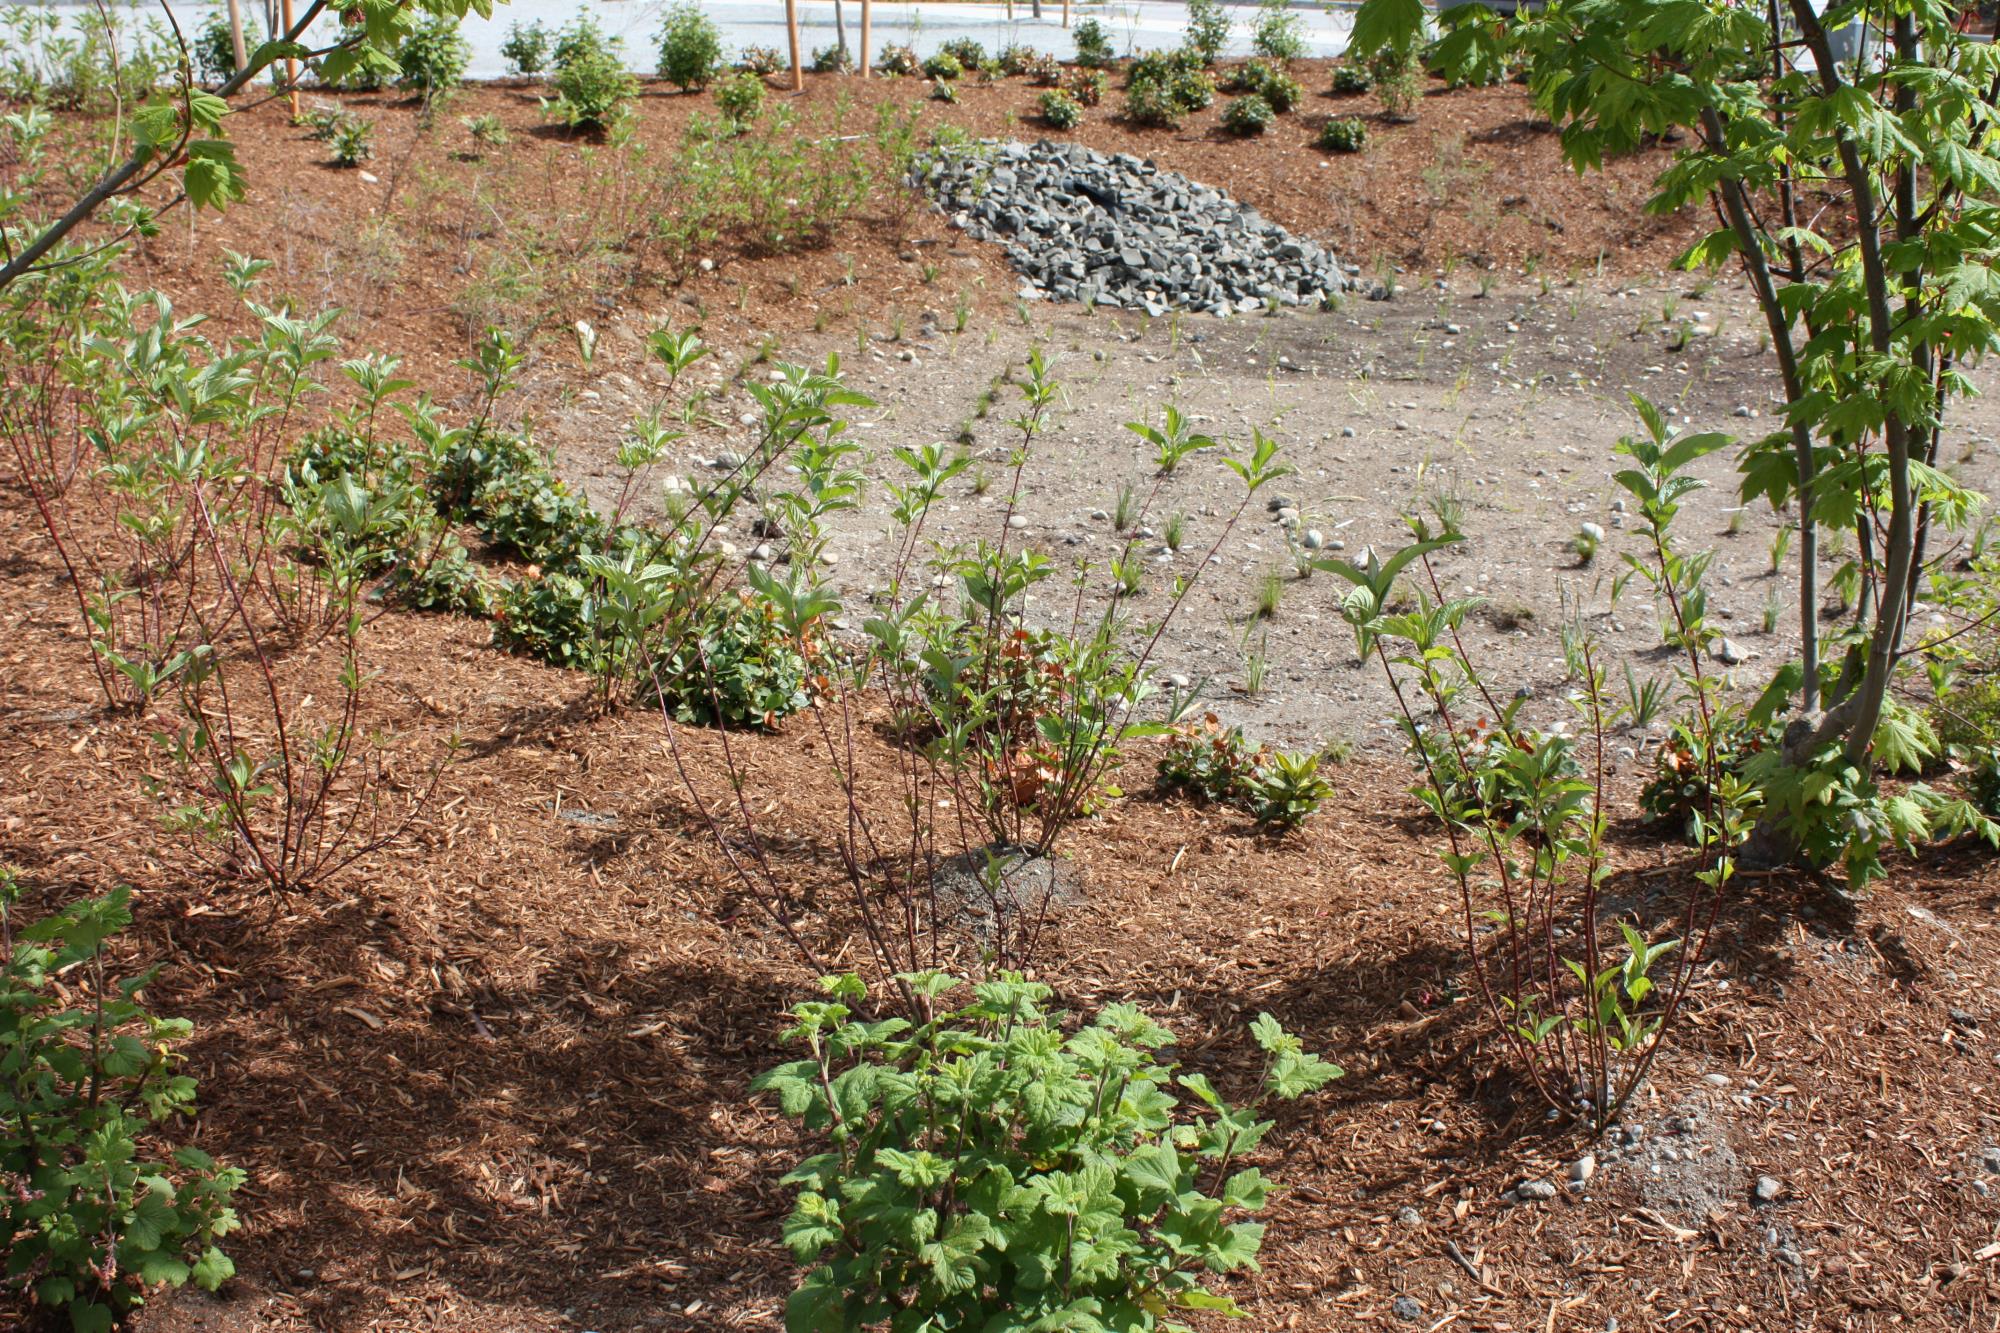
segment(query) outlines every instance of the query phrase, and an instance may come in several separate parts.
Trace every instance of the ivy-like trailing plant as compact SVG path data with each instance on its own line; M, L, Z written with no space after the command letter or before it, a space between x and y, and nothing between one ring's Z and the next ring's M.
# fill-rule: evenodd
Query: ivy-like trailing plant
M0 1291L24 1297L29 1305L64 1312L75 1333L104 1333L159 1286L193 1283L212 1291L235 1272L217 1242L238 1225L230 1198L246 1177L189 1145L157 1156L156 1129L192 1111L196 1089L174 1050L193 1030L187 1020L155 1018L138 1001L153 972L116 980L105 967L104 944L131 921L127 888L79 902L20 930L11 917L20 892L12 875L0 871L0 1252Z
M1250 1028L1265 1057L1259 1096L1247 1106L1232 1106L1198 1073L1178 1073L1158 1055L1173 1035L1131 1005L1113 1005L1071 1035L1045 1008L1050 988L1006 972L973 988L973 1003L920 1021L856 1019L867 989L853 974L824 979L828 999L800 1004L787 1038L810 1052L754 1082L827 1146L784 1177L800 1193L783 1235L807 1274L787 1304L789 1333L842 1333L867 1329L977 1329L984 1333L1174 1329L1189 1312L1242 1315L1233 1301L1206 1288L1209 1275L1254 1267L1264 1228L1248 1218L1262 1208L1275 1184L1257 1168L1238 1166L1273 1127L1255 1113L1266 1102L1296 1100L1342 1075L1264 1013ZM927 1014L961 984L948 974L924 972L896 978Z

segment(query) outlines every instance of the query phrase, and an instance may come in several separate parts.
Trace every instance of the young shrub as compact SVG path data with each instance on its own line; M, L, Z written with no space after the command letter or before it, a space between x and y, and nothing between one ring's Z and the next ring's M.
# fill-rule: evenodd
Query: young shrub
M1390 45L1378 50L1368 61L1368 75L1387 118L1393 121L1404 122L1415 119L1415 112L1423 93L1423 71L1420 57L1414 48Z
M848 48L836 42L813 51L808 64L813 72L821 74L838 74L851 72L854 68L854 59Z
M1020 44L1010 44L999 51L997 58L1001 72L1010 78L1030 74L1040 66L1041 62L1051 58L1031 47Z
M246 1178L191 1146L154 1156L152 1130L193 1112L196 1086L173 1048L191 1036L191 1023L149 1015L137 998L154 973L116 980L106 971L104 942L131 923L128 889L81 901L22 930L11 919L19 892L13 876L0 872L0 1099L0 1248L7 1256L0 1287L28 1304L63 1312L76 1331L109 1330L158 1286L195 1284L214 1292L235 1270L216 1242L238 1226L230 1197Z
M746 125L755 120L762 107L766 91L764 79L760 76L746 71L740 72L716 85L715 96L718 108L727 119L738 126Z
M1095 17L1079 21L1071 31L1076 50L1076 63L1091 68L1104 68L1114 64L1115 58L1113 44L1103 25Z
M1207 714L1199 723L1174 727L1156 768L1161 787L1182 792L1208 802L1233 806L1248 811L1259 823L1282 831L1298 827L1333 794L1332 783L1319 772L1321 755L1275 751L1247 741L1240 728L1223 729L1214 714Z
M1335 66L1332 72L1330 90L1332 94L1339 96L1353 96L1367 93L1373 86L1373 81L1365 65L1343 60Z
M1185 114L1185 110L1163 82L1148 80L1128 85L1124 111L1127 119L1138 125L1169 128L1179 126Z
M987 62L987 56L982 43L970 38L960 38L947 41L941 44L940 51L952 55L964 70L977 70Z
M1083 107L1074 99L1061 90L1053 89L1042 93L1037 101L1043 121L1053 129L1064 131L1076 128L1083 120Z
M442 15L432 15L419 23L398 49L396 59L402 70L397 87L429 97L454 89L461 83L471 55L470 43L460 34L458 20Z
M330 139L331 160L336 167L356 168L373 156L372 136L374 124L372 120L345 115L331 126Z
M685 0L669 8L659 38L659 75L685 91L704 88L723 66L720 30L697 4Z
M912 77L921 70L922 65L914 49L907 45L888 45L883 48L876 67L878 73L888 77Z
M1270 103L1257 93L1234 99L1225 106L1221 117L1223 127L1231 133L1244 137L1262 134L1275 118L1275 113Z
M958 100L958 95L955 84L941 77L933 81L929 94L930 100L952 104L956 104Z
M1037 86L1051 87L1060 85L1064 79L1064 67L1053 54L1036 52L1021 71L1031 83Z
M1274 112L1281 114L1291 111L1303 97L1303 89L1299 80L1282 67L1254 61L1246 69L1256 69L1255 81L1244 87L1243 91L1255 93L1269 103Z
M762 46L746 46L741 49L737 65L740 70L763 77L777 73L787 65L786 57L775 48Z
M1188 20L1185 32L1185 46L1198 54L1205 65L1213 65L1227 46L1232 23L1220 0L1190 0L1187 6Z
M1082 106L1093 107L1100 104L1108 86L1108 77L1103 70L1078 67L1067 71L1061 78L1061 89Z
M196 68L202 80L212 86L222 84L236 73L234 46L230 26L221 10L210 13L195 33L190 45ZM246 48L254 45L253 33L245 31Z
M511 142L511 136L498 116L490 113L462 117L461 122L475 142L483 146L498 147L504 146Z
M625 69L622 57L614 45L583 45L576 49L569 60L559 62L552 84L557 97L541 101L544 111L574 131L602 132L628 114L627 103L638 94L637 80Z
M1168 93L1182 110L1189 113L1206 108L1213 103L1215 95L1214 81L1205 69L1187 68L1176 72L1170 79L1167 85Z
M947 50L941 50L923 62L921 69L926 76L936 81L954 80L960 78L965 70L965 66L954 54Z
M553 65L559 70L564 67L595 55L616 53L622 50L622 40L608 37L587 14L566 25L557 33L552 52Z
M1303 57L1307 49L1302 20L1290 10L1287 0L1260 0L1257 16L1252 20L1253 48L1258 54L1277 61L1286 62Z
M1315 141L1317 146L1323 150L1344 153L1362 152L1366 141L1366 126L1359 117L1340 117L1329 120L1322 126Z
M547 67L552 39L546 27L537 20L526 25L516 22L511 25L507 37L500 47L500 53L514 74L528 76L539 74Z
M1252 779L1249 794L1251 811L1258 823L1280 830L1297 828L1334 794L1333 784L1319 771L1321 755L1306 753L1273 752Z
M788 1038L810 1054L764 1074L752 1084L831 1145L785 1176L800 1192L783 1234L807 1273L787 1304L788 1328L853 1329L890 1322L911 1328L1095 1328L1140 1331L1174 1327L1186 1311L1241 1313L1229 1299L1204 1289L1203 1277L1253 1265L1263 1228L1242 1218L1261 1209L1272 1185L1257 1168L1230 1169L1266 1137L1274 1122L1254 1118L1266 1100L1290 1101L1322 1087L1343 1071L1308 1052L1267 1013L1250 1027L1266 1058L1259 1096L1244 1108L1228 1105L1200 1073L1179 1074L1157 1055L1174 1037L1130 1004L1107 1007L1091 1025L1065 1037L1061 1015L1043 1012L1051 989L1008 972L976 986L970 1006L930 1017L957 979L931 971L895 979L922 1021L861 1022L851 1017L868 995L854 975L825 978L828 1000L797 1005Z

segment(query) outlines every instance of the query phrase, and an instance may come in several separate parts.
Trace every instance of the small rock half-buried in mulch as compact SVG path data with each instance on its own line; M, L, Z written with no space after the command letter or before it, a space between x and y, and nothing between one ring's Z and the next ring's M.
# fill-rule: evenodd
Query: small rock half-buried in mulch
M976 237L1003 243L1012 266L1024 276L1023 296L1144 309L1153 315L1180 307L1221 315L1279 306L1317 305L1349 286L1347 269L1317 243L1290 233L1224 193L1127 153L1108 155L1080 145L989 141L968 148L942 147L917 160L911 178L953 223Z
M1085 897L1081 870L1068 861L1018 846L994 845L965 852L939 861L932 882L937 920L944 926L967 931L984 946L1003 948L1039 933L1057 911L1080 904Z

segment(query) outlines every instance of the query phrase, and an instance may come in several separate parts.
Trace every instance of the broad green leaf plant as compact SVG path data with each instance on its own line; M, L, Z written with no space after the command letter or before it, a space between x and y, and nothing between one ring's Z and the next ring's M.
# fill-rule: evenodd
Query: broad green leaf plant
M116 980L105 967L104 944L131 922L128 889L78 902L22 929L12 921L19 888L12 875L0 871L0 1254L0 1291L23 1295L28 1305L64 1312L75 1333L104 1333L159 1286L193 1283L213 1292L235 1269L217 1242L238 1225L230 1198L246 1177L190 1145L160 1152L159 1129L192 1112L196 1088L173 1048L192 1032L188 1021L151 1016L139 1000L152 972Z
M1953 478L1939 446L1952 405L1973 390L1965 372L2000 341L2000 150L1994 132L2000 105L2000 47L1960 27L1964 5L1946 0L1756 0L1557 0L1505 20L1481 3L1453 5L1436 15L1431 67L1452 78L1495 67L1517 68L1579 171L1673 131L1685 137L1647 206L1660 213L1698 206L1720 224L1682 258L1686 267L1738 266L1761 309L1787 407L1779 430L1740 446L1740 494L1797 514L1801 657L1775 675L1780 709L1792 715L1781 750L1767 762L1802 771L1775 778L1785 790L1870 783L1898 670L1908 665L1911 608L1938 575L1948 535L1972 523L1982 499ZM1354 21L1354 55L1423 40L1429 16L1418 0L1364 0ZM1750 851L1760 860L1823 859L1831 844L1806 846L1796 819L1764 819ZM1847 614L1823 626L1818 564L1823 541L1850 544L1853 555L1836 580Z
M1180 1073L1160 1056L1173 1035L1130 1004L1111 1005L1071 1034L1045 1007L1050 988L1007 972L975 986L964 1008L941 1008L961 981L930 971L897 978L922 1007L919 1019L860 1020L866 988L853 974L823 979L828 998L798 1005L787 1038L808 1052L754 1082L826 1146L784 1177L799 1193L784 1239L808 1272L786 1307L789 1333L838 1333L845 1330L1120 1333L1185 1329L1179 1320L1197 1310L1241 1317L1235 1302L1207 1288L1208 1276L1254 1267L1264 1228L1250 1219L1277 1186L1256 1167L1239 1166L1274 1126L1255 1114L1265 1102L1297 1100L1342 1075L1264 1013L1250 1027L1264 1058L1259 1095L1249 1106L1232 1106L1200 1073Z

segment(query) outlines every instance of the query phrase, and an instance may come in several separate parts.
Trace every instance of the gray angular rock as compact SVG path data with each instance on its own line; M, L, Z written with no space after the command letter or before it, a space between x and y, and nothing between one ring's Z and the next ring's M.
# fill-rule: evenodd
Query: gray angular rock
M926 193L953 224L981 239L1005 242L1008 260L1023 277L1021 295L1142 309L1156 316L1175 308L1204 310L1219 315L1318 301L1352 286L1353 265L1345 266L1316 242L1287 233L1221 192L1126 154L1109 157L1077 144L986 142L966 148L933 150L913 164L908 183Z

